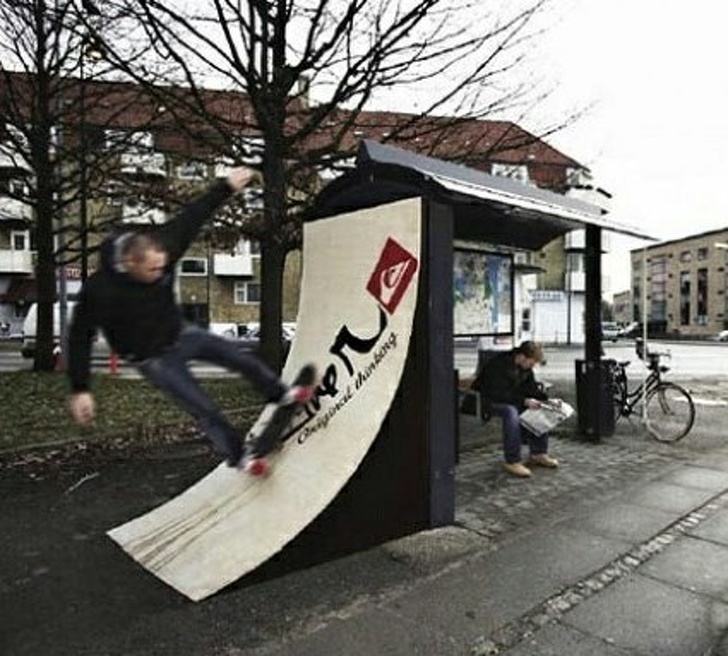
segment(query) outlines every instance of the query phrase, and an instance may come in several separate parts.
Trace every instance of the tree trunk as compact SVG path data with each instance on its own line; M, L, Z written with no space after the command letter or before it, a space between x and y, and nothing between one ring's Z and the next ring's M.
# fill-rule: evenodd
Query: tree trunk
M54 305L56 294L56 263L54 251L54 215L56 211L54 200L54 172L52 163L48 157L51 144L50 129L38 129L35 133L32 145L34 167L38 177L36 192L36 243L37 249L36 272L37 294L37 317L34 371L53 371L55 367L54 346ZM51 124L46 118L45 124Z
M283 273L285 261L285 251L283 246L278 240L274 239L263 245L261 255L261 300L260 311L261 333L261 354L266 363L276 371L280 372L283 362L282 334L281 330L282 314L282 293Z
M53 371L55 367L54 348L54 305L56 292L55 285L55 262L53 244L53 225L51 208L44 203L39 203L36 225L37 257L36 270L37 292L37 317L34 371Z
M286 254L286 243L282 229L285 221L286 196L287 192L285 167L282 151L283 117L281 116L276 129L270 133L279 135L266 141L263 159L265 229L265 237L261 245L261 301L260 312L261 334L261 354L265 361L275 370L280 372L283 365L282 316L283 277Z

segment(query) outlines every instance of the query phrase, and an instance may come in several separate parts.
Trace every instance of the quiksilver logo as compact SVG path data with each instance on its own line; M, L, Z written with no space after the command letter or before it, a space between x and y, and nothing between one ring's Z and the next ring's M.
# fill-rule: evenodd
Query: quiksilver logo
M409 284L417 270L418 263L416 258L392 238L388 238L378 262L370 278L366 288L384 308L388 313L393 314L402 298Z

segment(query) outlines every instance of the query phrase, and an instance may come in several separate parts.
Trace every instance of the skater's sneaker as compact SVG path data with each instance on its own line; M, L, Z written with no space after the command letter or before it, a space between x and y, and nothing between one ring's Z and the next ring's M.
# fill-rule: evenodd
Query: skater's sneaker
M278 404L282 406L289 405L296 403L304 403L310 400L313 396L315 391L315 385L307 386L294 385L289 388L278 401Z
M254 457L247 462L244 469L245 473L255 476L267 476L270 472L270 467L266 458L260 458Z
M257 456L256 454L251 453L243 455L238 464L238 469L240 469L246 473L255 476L264 476L268 474L270 470L269 464L266 458Z

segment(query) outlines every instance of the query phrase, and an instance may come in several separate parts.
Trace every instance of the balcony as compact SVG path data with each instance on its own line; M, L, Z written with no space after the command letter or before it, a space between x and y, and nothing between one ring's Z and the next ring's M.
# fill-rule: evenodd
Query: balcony
M28 152L27 143L24 138L19 134L15 137L26 146L23 152L22 148L19 149L13 141L9 139L0 142L0 170L6 170L22 171L26 173L33 171L24 154Z
M18 251L7 249L0 249L0 274L19 274L32 275L34 270L33 265L33 257L31 251Z
M245 277L249 277L253 276L253 258L249 255L241 255L215 254L213 258L213 271L216 276Z
M131 175L149 177L166 177L166 159L164 153L148 153L126 152L121 154L120 158L121 172L127 175Z
M122 206L122 223L153 225L161 224L166 221L166 216L163 210L145 205L137 202L131 203L126 202Z
M584 272L574 271L566 272L565 288L567 291L578 292L584 292L586 288L586 280Z
M586 276L584 272L580 271L565 272L564 291L579 292L586 292ZM602 275L601 282L601 286L602 290L610 288L610 278L606 275Z
M574 185L566 193L567 197L575 198L592 204L600 208L604 213L608 213L611 209L611 195L601 188L595 187L591 184L590 174L580 173L570 179L569 184Z
M4 196L0 196L0 221L17 221L26 222L31 220L32 216L32 211L30 205L21 201Z
M585 230L581 229L582 230L576 230L566 233L564 246L566 250L585 250Z
M585 250L586 246L586 231L583 229L569 231L565 236L565 250ZM601 235L601 247L602 253L609 252L611 247L611 233L606 230L602 230Z
M14 151L9 147L3 144L0 144L0 170L5 170L31 172L31 168L23 156Z

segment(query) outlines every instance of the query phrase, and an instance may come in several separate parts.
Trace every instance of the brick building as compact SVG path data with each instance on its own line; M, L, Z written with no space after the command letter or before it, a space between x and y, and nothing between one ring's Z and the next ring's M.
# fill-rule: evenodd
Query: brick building
M84 201L71 206L65 221L71 235L87 234L80 257L89 261L67 265L65 272L71 297L80 284L79 268L93 269L95 257L87 255L110 227L161 222L173 212L177 201L225 174L232 160L229 145L224 144L195 116L196 130L181 129L158 100L143 95L132 84L85 82L85 114L60 128L64 143L74 154L63 167L78 167L78 148L82 144L83 161L89 172L84 185ZM453 159L474 168L561 193L580 194L590 183L590 173L585 167L509 121L461 120L450 117L424 117L398 112L361 112L353 122L348 112L337 109L304 144L310 153L334 143L327 155L332 167L318 166L308 181L312 193L350 162L361 139L368 138L443 159ZM245 226L254 226L262 207L260 190L248 190L238 217L239 234L231 239L229 225L213 229L191 248L179 266L179 297L188 318L221 329L258 319L260 258L257 240ZM0 138L0 320L12 322L16 331L33 296L33 221L27 205L17 201L19 186L27 172L19 170L7 132L14 126L4 125ZM531 272L535 263L543 273L536 287L568 291L570 304L577 309L573 323L581 325L580 305L574 299L583 294L583 238L575 234L548 246L542 254L521 254ZM260 162L263 140L253 129L244 95L210 90L204 97L210 112L240 126L236 160L255 165ZM284 278L283 321L295 321L298 303L298 282L302 265L299 251L293 250L287 258ZM539 326L538 318L525 307L529 327ZM78 217L83 216L84 231L78 224ZM297 111L309 111L305 104Z

